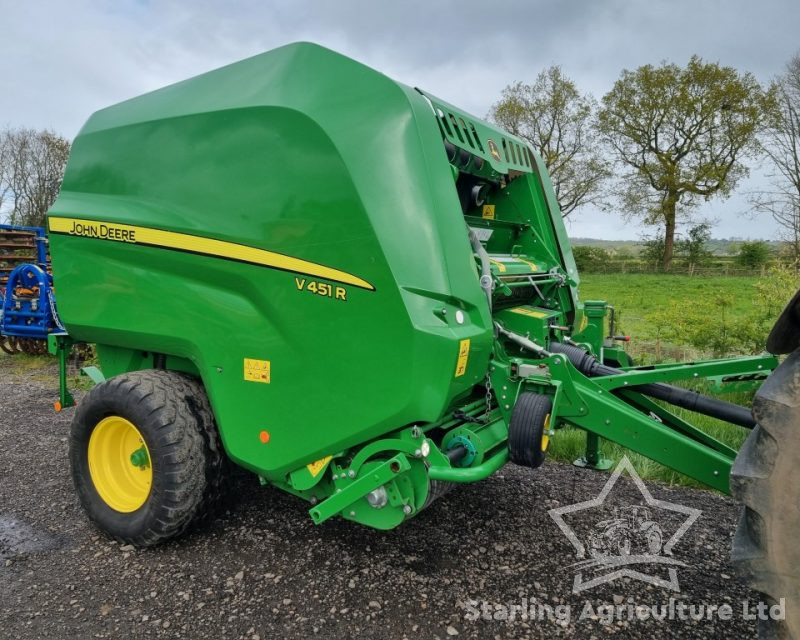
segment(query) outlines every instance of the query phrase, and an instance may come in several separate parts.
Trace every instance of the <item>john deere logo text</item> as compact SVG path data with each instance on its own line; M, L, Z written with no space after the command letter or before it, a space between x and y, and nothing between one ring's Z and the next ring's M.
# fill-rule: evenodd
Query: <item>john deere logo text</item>
M73 221L71 229L66 230L68 234L75 235L134 243L136 242L135 229L131 229L114 225L102 224L90 224Z

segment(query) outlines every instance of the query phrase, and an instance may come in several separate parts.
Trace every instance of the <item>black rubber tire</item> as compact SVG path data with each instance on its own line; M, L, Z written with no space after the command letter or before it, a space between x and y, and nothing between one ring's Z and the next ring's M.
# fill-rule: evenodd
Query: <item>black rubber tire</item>
M800 404L800 349L789 356L767 379L757 393L753 405L753 414L758 423L745 442L736 459L731 472L731 489L734 496L744 504L733 544L732 559L739 573L752 588L766 595L765 601L773 604L785 598L785 621L759 621L759 637L764 639L785 638L800 640L800 543L797 536L800 531Z
M520 394L513 409L509 426L508 438L509 460L516 464L532 468L537 468L542 465L546 457L546 451L542 451L541 446L545 423L548 416L552 410L552 401L549 396L530 392Z
M140 547L151 546L181 534L191 525L209 516L222 491L223 469L226 458L221 448L213 415L204 388L199 381L185 374L163 370L145 370L117 376L94 387L78 406L71 425L70 454L73 482L83 507L94 524L118 541ZM152 487L146 502L134 512L124 513L114 510L100 497L92 481L88 464L88 445L91 434L98 422L109 415L117 415L130 421L141 433L149 450L153 471Z

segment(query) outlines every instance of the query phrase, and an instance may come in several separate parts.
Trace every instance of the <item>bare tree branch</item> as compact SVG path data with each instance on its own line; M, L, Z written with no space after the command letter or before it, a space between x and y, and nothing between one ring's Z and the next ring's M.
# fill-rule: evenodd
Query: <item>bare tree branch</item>
M7 129L0 134L0 219L5 217L13 224L36 226L43 226L46 210L51 206L58 193L70 148L70 142L52 131L21 128L17 129Z

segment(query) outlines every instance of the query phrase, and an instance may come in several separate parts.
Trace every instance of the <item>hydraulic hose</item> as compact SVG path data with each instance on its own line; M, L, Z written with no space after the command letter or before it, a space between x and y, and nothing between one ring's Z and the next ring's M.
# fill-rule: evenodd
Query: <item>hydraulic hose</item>
M493 282L491 273L490 260L488 254L473 230L469 228L469 239L474 252L478 255L481 263L481 270L480 285L486 296L489 307L490 313L492 309L492 296Z
M680 407L750 429L754 428L756 423L749 409L721 400L702 395L692 390L685 389L662 383L649 383L638 385L632 385L626 388ZM600 377L620 374L624 371L600 363L595 357L576 346L554 342L549 346L552 353L560 353L568 358L575 368L588 377Z

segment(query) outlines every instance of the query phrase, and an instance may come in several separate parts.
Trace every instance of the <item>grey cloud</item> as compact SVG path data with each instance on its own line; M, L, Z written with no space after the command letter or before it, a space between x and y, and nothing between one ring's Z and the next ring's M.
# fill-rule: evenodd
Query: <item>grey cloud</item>
M714 0L503 1L447 0L388 2L360 0L316 1L197 0L193 2L158 0L87 0L24 2L2 1L4 31L0 44L0 75L5 81L0 96L0 124L51 127L72 137L92 110L259 52L297 40L315 41L358 59L406 83L422 87L482 117L505 85L516 80L531 80L545 65L558 64L586 90L600 97L624 69L668 59L682 64L694 53L751 72L766 82L799 47L796 25L800 24L800 4L793 0L755 2ZM745 206L740 202L715 203L708 214L723 220L717 232L723 235L764 235L759 226L735 215Z

